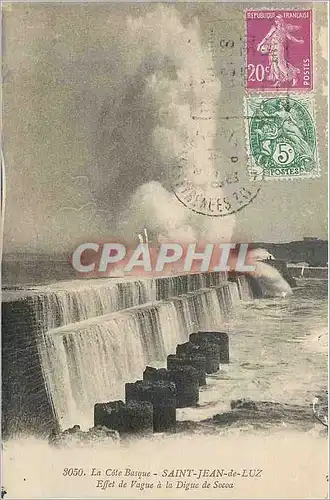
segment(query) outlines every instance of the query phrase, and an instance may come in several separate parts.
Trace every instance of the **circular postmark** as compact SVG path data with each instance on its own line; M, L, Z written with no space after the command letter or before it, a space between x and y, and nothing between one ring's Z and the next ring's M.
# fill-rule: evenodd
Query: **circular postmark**
M179 177L174 185L174 192L178 200L191 210L199 214L214 217L221 217L233 214L241 210L254 200L261 188L261 183L253 184L244 184L240 179L239 172L235 171L234 173L226 174L219 182L216 180L206 183L198 183L198 180L190 180L185 177Z
M220 149L207 150L202 158L203 149L198 148L198 144L194 143L188 146L177 161L172 174L172 189L176 197L181 203L194 212L200 214L211 217L224 217L238 212L251 203L257 196L261 188L262 180L251 181L246 169L245 160L233 150L226 157Z

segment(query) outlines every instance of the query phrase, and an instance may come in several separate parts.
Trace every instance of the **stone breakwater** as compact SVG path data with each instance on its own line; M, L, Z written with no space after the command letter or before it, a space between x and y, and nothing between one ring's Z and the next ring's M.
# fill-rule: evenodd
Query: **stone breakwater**
M253 298L252 280L244 276L232 276L229 281L225 273L205 273L157 278L136 279L132 278L122 279L76 280L26 288L22 290L8 290L3 293L2 316L2 412L2 431L4 436L22 432L47 434L54 425L61 429L70 427L78 421L86 428L90 427L93 420L93 407L96 402L123 398L123 383L133 381L142 375L145 366L155 363L164 363L177 344L187 342L191 333L202 330L212 330L221 328L221 324L239 301Z
M154 432L175 432L177 424L176 415L176 408L197 407L199 402L199 387L206 384L206 374L212 374L219 370L220 362L229 363L229 335L225 332L197 332L189 335L189 342L177 345L176 354L167 356L167 369L163 368L159 369L147 366L143 373L143 380L125 384L125 404L122 400L98 403L94 404L94 427L87 433L82 432L77 424L61 433L57 433L55 429L49 437L49 442L53 444L64 444L67 439L71 440L73 435L84 441L90 436L95 439L95 434L107 430L118 433L122 437L134 434L150 435Z

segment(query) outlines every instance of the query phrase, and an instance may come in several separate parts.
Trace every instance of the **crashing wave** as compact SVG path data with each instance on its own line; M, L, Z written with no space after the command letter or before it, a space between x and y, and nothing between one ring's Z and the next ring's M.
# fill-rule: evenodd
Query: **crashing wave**
M283 277L278 270L264 262L255 258L254 262L255 266L255 270L249 274L254 278L257 282L260 288L262 297L286 297L292 295L292 291L291 287L288 283Z

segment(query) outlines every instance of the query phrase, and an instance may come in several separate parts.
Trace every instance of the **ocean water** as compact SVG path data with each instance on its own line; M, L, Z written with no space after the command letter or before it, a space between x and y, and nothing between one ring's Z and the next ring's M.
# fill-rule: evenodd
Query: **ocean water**
M188 416L193 419L206 418L213 415L215 411L228 411L230 399L249 398L254 400L303 405L310 404L316 394L327 388L328 366L328 326L327 319L328 309L327 294L328 282L324 280L298 280L298 287L293 290L293 295L286 298L256 299L244 303L234 311L226 323L220 327L230 333L230 342L231 364L222 366L219 372L211 377L207 386L201 393L201 410L180 410L183 419Z
M62 449L51 447L47 441L30 436L22 436L4 443L3 483L7 493L6 498L140 498L144 497L155 498L291 498L327 498L327 429L318 422L305 424L302 419L290 425L284 422L273 422L270 414L269 421L258 426L243 421L208 432L202 425L193 431L179 432L173 435L157 434L150 438L139 438L119 443L97 443L81 449L75 445ZM315 396L327 387L327 357L328 341L327 318L327 281L300 280L292 296L285 298L261 299L243 302L220 327L230 333L231 363L207 379L208 385L200 390L200 407L177 410L178 420L200 421L220 412L229 411L231 400L239 398L301 405L307 408ZM206 493L178 488L168 491L163 480L160 490L145 490L133 487L128 490L118 488L102 490L96 487L96 478L91 477L91 468L129 468L160 475L164 468L263 468L263 479L245 482L237 479L232 490L211 489ZM64 467L82 467L86 475L80 478L63 476Z

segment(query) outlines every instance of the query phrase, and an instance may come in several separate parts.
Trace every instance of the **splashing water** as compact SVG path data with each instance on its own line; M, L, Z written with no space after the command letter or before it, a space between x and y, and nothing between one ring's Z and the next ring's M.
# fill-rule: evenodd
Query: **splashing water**
M256 269L251 274L258 282L261 288L263 296L274 297L284 297L292 295L292 290L290 286L281 275L278 270L267 264L263 262L259 261L255 261Z
M124 384L142 377L142 372L147 364L158 363L165 364L167 354L174 353L177 344L187 341L190 333L199 330L219 329L225 317L237 301L237 285L232 283L225 282L214 288L205 288L170 299L144 304L113 313L67 325L47 331L39 342L39 351L48 392L58 421L63 429L78 423L86 428L91 427L94 403L124 398ZM165 293L170 295L168 288Z

